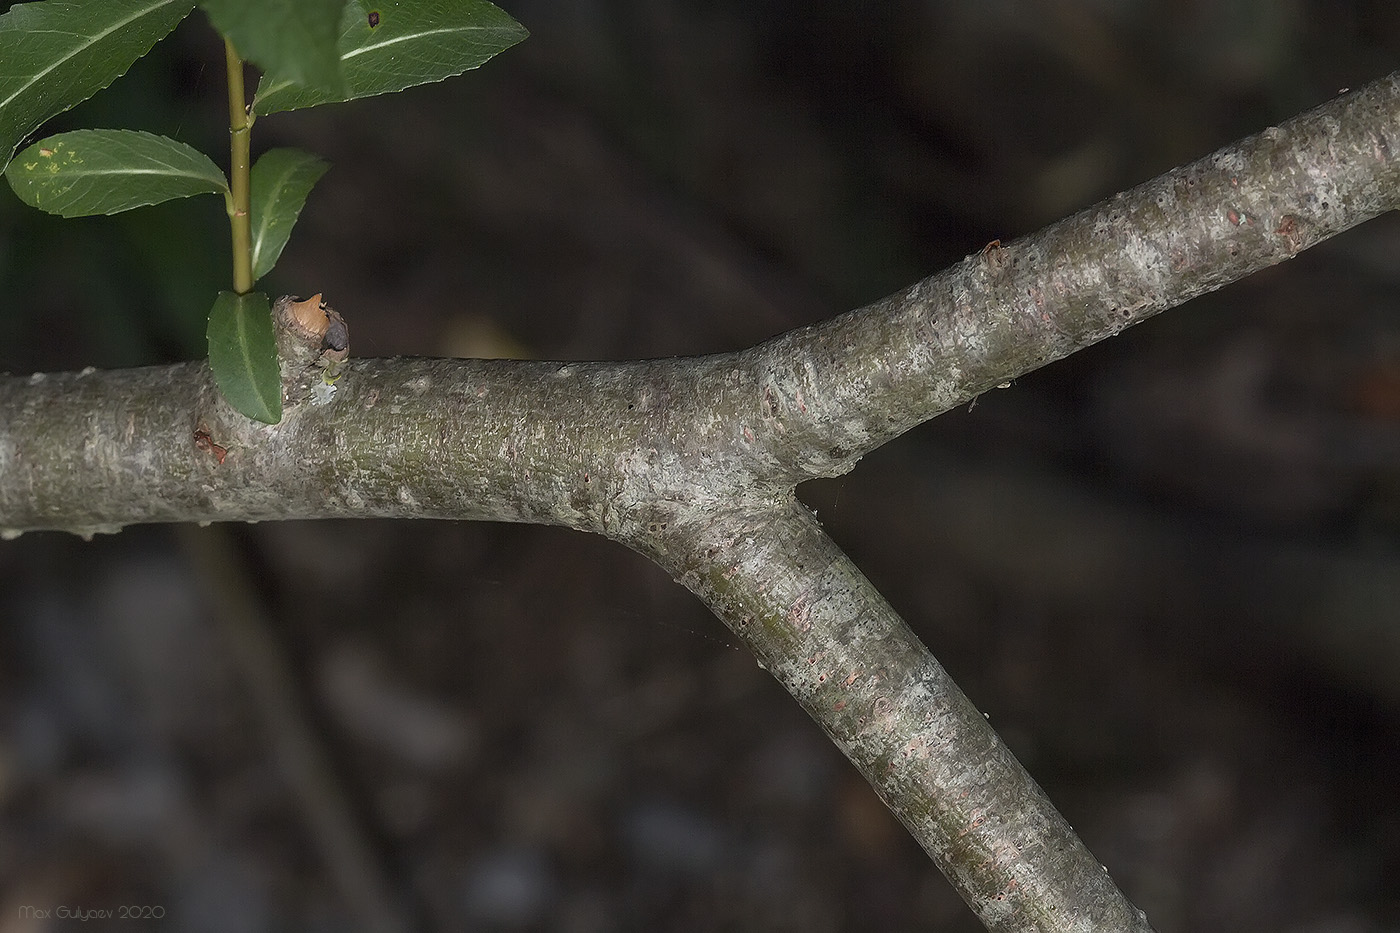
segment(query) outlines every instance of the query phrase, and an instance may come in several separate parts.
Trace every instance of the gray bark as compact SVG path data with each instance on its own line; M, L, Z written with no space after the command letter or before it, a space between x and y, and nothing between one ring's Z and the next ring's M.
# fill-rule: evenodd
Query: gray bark
M1158 312L1268 266L1397 205L1400 141L1400 76L1396 74L1021 239L986 249L905 291L817 326L793 331L746 351L700 358L616 363L557 363L427 359L351 360L325 403L308 395L303 370L319 347L287 353L285 419L274 427L248 421L221 402L204 363L0 378L0 527L8 537L33 528L107 533L130 523L390 516L541 522L599 533L647 554L706 602L849 756L991 930L1148 930L1146 923L943 669L792 494L804 479L839 475L889 439L1003 382L1114 334Z

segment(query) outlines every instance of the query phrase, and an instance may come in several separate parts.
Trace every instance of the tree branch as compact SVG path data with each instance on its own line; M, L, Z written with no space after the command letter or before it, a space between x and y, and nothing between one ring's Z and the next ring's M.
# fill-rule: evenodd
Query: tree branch
M781 336L748 352L785 430L775 449L777 465L795 481L846 473L858 458L903 432L1011 378L1091 345L1157 313L1282 261L1344 230L1400 205L1400 73L1396 73L1105 201L1029 236L973 254L949 269L865 308Z
M1157 312L1280 260L1397 204L1400 76L1392 76L1012 244L991 248L885 301L740 353L692 359L614 363L556 363L460 360L365 360L348 362L332 396L305 394L300 369L313 360L284 359L285 416L275 427L251 422L223 404L203 362L133 370L0 378L0 525L8 536L37 527L106 532L132 522L391 516L540 522L598 532L652 557L704 599L754 651L864 773L992 930L1146 930L1146 925L945 672L791 495L795 482L848 471L863 453L984 390L1110 335Z
M1145 917L1127 900L980 713L874 587L827 536L807 508L792 502L786 508L728 515L699 527L670 529L670 546L655 559L704 601L754 652L760 664L792 694L858 768L992 931L1149 931Z

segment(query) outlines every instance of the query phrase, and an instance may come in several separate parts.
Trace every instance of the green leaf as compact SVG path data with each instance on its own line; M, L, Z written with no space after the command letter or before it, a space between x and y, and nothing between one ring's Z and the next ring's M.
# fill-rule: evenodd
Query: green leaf
M200 0L217 30L230 39L241 56L257 64L263 71L331 94L344 93L346 86L341 73L338 43L343 9L347 0Z
M251 193L252 260L254 281L263 277L273 268L285 245L312 188L329 167L328 163L310 153L298 149L280 148L265 152L253 166L251 172Z
M207 157L187 145L168 138L131 130L82 130L53 135L24 149L10 164L4 174L17 195L29 205L66 217L111 214L180 197L226 192L226 180L217 166Z
M77 2L39 2L16 4L0 17L0 169L7 165L21 141L42 123L95 94L122 74L183 19L194 6L194 0L81 0Z
M221 290L210 313L207 330L210 363L217 385L227 401L242 414L268 424L277 424L282 416L280 375L270 302L266 295L254 292L241 295Z
M348 85L344 93L331 94L281 76L264 75L255 94L254 110L261 115L399 91L412 86L439 81L476 67L525 38L528 32L507 14L486 0L421 0L413 3L352 0L345 5L338 46L342 73Z

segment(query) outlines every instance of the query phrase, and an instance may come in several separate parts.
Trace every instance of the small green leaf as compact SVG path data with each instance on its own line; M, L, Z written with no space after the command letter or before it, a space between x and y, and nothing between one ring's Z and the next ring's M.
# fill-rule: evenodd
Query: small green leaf
M230 39L241 56L255 63L265 72L332 94L345 92L345 82L341 74L338 43L342 13L346 0L200 0L217 30Z
M28 205L66 217L111 214L180 197L227 191L225 177L209 158L187 145L168 138L131 130L78 130L49 137L22 150L5 171L6 178L19 197Z
M312 188L330 165L313 154L298 149L280 148L263 153L251 170L251 212L253 277L256 282L273 268L285 245Z
M210 313L207 330L210 363L216 383L227 401L237 410L248 417L270 424L279 423L282 414L280 377L275 337L268 296L260 293L239 294L221 290Z
M20 142L42 123L93 95L121 75L184 18L194 6L194 0L84 0L69 2L38 2L16 4L0 17L0 152L0 169L8 164Z
M528 36L525 28L487 0L421 0L415 3L374 3L363 0L351 0L345 5L338 44L341 70L347 84L346 92L333 94L296 82L285 76L267 74L260 80L253 107L261 115L399 91L412 86L439 81L476 67Z

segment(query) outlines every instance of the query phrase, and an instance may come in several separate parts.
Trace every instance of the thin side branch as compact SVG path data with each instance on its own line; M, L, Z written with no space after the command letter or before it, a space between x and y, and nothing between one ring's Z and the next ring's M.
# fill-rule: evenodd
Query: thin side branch
M921 844L990 930L1138 933L1151 930L1144 915L1127 900L982 715L872 585L826 535L807 508L792 502L787 508L719 516L702 527L676 529L667 548L653 557L716 613L799 702L870 781L884 801Z
M896 295L816 326L790 332L748 352L786 432L774 445L777 460L793 480L843 474L856 459L910 429L1011 378L1082 349L1169 308L1284 260L1359 223L1400 206L1400 76L1399 72L1118 195L1027 237L989 247Z

